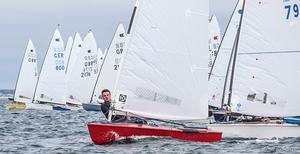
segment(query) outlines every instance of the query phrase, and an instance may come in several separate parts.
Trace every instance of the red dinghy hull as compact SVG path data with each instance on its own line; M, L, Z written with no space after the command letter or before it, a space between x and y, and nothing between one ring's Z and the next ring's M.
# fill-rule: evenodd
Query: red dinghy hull
M164 136L182 140L187 140L201 142L213 142L220 141L222 137L222 133L215 131L203 129L180 129L167 127L157 126L159 127L142 124L120 123L88 123L88 127L89 131L92 141L96 144L105 144L113 141L118 139L122 137L139 136L159 136L164 137Z

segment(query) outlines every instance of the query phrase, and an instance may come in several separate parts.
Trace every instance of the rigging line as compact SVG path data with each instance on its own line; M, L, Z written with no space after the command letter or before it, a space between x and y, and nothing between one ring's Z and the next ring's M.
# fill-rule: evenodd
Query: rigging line
M240 53L237 55L250 55L265 54L281 54L296 53L300 53L300 51L264 51L260 52L254 52Z
M233 46L229 61L227 69L225 78L224 83L223 91L222 96L221 107L222 109L224 104L226 91L227 85L227 81L229 76L230 68L232 61L232 60L234 53L238 37L237 39L237 36L236 36Z
M230 106L231 99L232 95L233 82L234 78L235 65L236 65L237 56L240 38L240 34L242 29L243 18L245 14L246 0L243 0L243 3L242 14L240 18L240 20L238 32L236 40L237 41L235 45L235 49L234 56L231 73L231 77L230 81L229 90L228 100L227 104Z

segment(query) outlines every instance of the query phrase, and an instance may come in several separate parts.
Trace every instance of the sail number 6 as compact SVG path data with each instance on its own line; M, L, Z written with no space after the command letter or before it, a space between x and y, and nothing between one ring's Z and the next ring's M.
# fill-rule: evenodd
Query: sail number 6
M290 19L291 9L293 13L295 18L297 18L299 15L299 6L296 4L292 5L286 5L285 8L287 10L287 14L286 18L288 21L289 17Z

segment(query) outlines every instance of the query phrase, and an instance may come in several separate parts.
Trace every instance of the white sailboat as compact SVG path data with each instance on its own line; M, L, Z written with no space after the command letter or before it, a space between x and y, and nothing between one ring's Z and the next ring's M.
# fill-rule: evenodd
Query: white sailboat
M282 1L278 0L274 1L266 0L243 0L243 12L241 18L239 30L235 38L232 62L230 70L229 81L229 86L224 88L229 94L227 98L232 112L246 115L266 117L275 117L300 116L299 106L297 94L300 83L298 70L300 69L299 60L300 62L300 54L298 42L298 37L300 34L300 24L296 15L293 15L293 13L297 14L296 10L289 10L288 7L299 6L299 1ZM250 137L261 138L284 137L300 137L300 125L280 123L277 120L275 123L263 122L252 123L216 124L210 125L210 127L223 132L224 137Z
M217 53L221 40L220 33L221 33L220 30L219 24L216 16L214 14L211 19L209 21L209 52L210 52L209 57L209 65L208 63L209 68L211 68L213 64L213 62Z
M49 104L53 105L55 104L60 105L64 105L66 104L66 100L65 96L66 92L65 68L65 64L64 45L62 38L59 31L56 29L52 38L47 52L42 66L36 89L34 102L35 101L36 101L41 104Z
M73 48L77 48L75 52L77 52L77 54L72 52L72 55L76 54L76 59L74 63L73 69L68 70L67 93L67 103L80 106L83 102L86 102L90 101L91 96L100 69L99 66L99 54L96 41L92 32L90 31L85 37L82 43L82 47L78 47L80 46L80 41L79 41L75 43L75 40L74 43ZM75 37L78 38L80 37Z
M183 1L165 0L139 0L134 10L135 15L129 27L130 38L128 42L128 46L124 60L121 68L116 87L113 93L115 95L110 114L119 114L117 112L127 115L155 119L186 121L204 119L208 117L207 90L207 86L208 82L207 78L208 50L207 40L208 32L208 20L209 4L208 0L187 0ZM168 136L179 139L197 141L204 141L211 142L221 140L221 133L203 129L191 129L187 132L184 128L180 129L142 124L119 123L88 123L91 138L95 144L102 144L114 140L120 137L135 136Z
M20 108L22 109L26 108L26 104L31 103L32 103L35 89L38 78L37 58L36 51L36 50L31 40L29 40L24 54L17 81L15 89L15 91L13 99L15 103L9 104L7 106L8 109L16 108Z
M121 23L118 27L112 40L109 48L105 57L96 83L94 87L94 90L89 103L84 103L83 106L84 109L89 111L93 110L94 111L100 111L101 104L97 103L98 102L102 102L102 100L101 91L104 89L108 89L113 92L116 86L117 80L119 76L121 66L126 50L125 51L126 46L127 38L125 30L122 24ZM112 96L114 96L114 93L112 93Z

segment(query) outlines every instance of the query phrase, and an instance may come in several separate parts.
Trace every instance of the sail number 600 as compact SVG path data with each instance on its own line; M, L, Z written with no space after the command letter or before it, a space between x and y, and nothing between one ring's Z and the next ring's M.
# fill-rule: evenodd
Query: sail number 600
M286 19L288 20L290 17L291 11L291 7L293 11L292 12L294 13L294 17L297 18L299 15L299 6L296 4L292 5L286 5L285 8L287 10L287 14Z

